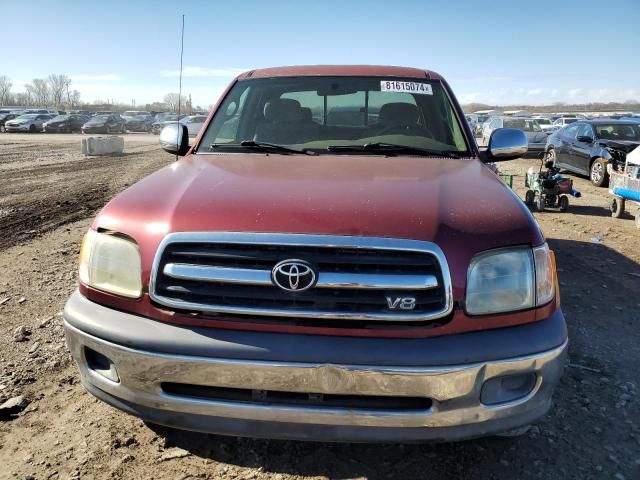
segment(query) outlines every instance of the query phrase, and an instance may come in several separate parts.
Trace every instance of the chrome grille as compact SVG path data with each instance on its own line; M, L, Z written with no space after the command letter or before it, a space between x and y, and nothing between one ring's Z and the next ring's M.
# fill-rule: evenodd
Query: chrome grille
M155 302L176 310L199 312L276 317L391 321L422 321L440 318L450 313L452 309L450 277L444 256L437 246L429 242L369 237L250 233L215 232L211 233L176 233L167 236L160 246L153 266L150 295ZM317 283L309 290L292 292L277 287L272 280L272 270L277 263L289 259L300 259L312 265L317 270ZM387 298L415 298L415 308L411 310L391 310Z

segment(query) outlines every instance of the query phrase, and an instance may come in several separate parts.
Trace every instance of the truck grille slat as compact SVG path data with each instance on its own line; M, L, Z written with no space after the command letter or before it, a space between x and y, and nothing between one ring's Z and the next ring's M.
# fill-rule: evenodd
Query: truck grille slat
M447 265L439 248L427 242L361 237L340 237L315 235L250 234L220 232L216 233L181 233L169 235L160 247L154 263L150 288L151 298L159 304L183 311L251 316L406 322L434 320L450 313L452 308L450 279ZM272 271L277 264L286 260L302 261L312 266L316 279L311 287L304 291L288 290L275 284Z

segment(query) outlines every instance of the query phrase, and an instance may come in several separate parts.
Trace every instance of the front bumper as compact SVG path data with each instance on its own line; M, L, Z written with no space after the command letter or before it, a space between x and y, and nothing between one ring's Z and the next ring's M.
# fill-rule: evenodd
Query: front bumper
M130 131L137 132L145 132L150 128L145 124L126 124L126 129Z
M30 128L31 125L18 125L20 126L12 125L6 125L5 123L5 128L7 132L27 132L31 129Z
M88 133L86 134L93 133L109 133L109 131L108 127L104 126L100 127L82 127L83 134L84 133Z
M92 394L114 406L149 421L179 428L223 434L259 437L333 441L384 441L457 440L496 433L528 424L543 415L551 405L551 394L562 372L567 344L564 318L559 310L547 320L520 327L425 339L379 339L311 336L178 327L116 311L91 302L76 292L67 303L64 314L67 343L80 369L82 383ZM428 409L390 409L344 408L263 402L259 399L243 401L171 393L163 386L170 383L229 389L360 396L429 398L432 402ZM485 381L496 377L526 374L536 376L531 389L515 400L488 405L480 401ZM112 361L108 369L92 367L92 352L97 352ZM105 371L117 372L116 382Z

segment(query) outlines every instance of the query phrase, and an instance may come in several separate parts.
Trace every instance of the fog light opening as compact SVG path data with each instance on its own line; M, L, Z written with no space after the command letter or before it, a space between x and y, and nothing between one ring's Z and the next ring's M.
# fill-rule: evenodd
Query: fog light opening
M525 397L531 393L536 383L536 373L527 373L497 377L486 381L483 385L481 393L481 402L486 405L495 405L515 401Z
M108 357L85 346L85 356L87 367L101 376L113 382L119 383L120 379L114 364Z

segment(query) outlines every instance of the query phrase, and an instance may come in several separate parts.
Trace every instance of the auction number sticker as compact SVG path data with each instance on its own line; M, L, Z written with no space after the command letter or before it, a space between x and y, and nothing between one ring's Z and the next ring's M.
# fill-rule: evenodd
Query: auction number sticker
M414 93L417 94L433 95L431 84L414 82L386 80L381 80L381 91L392 92Z

